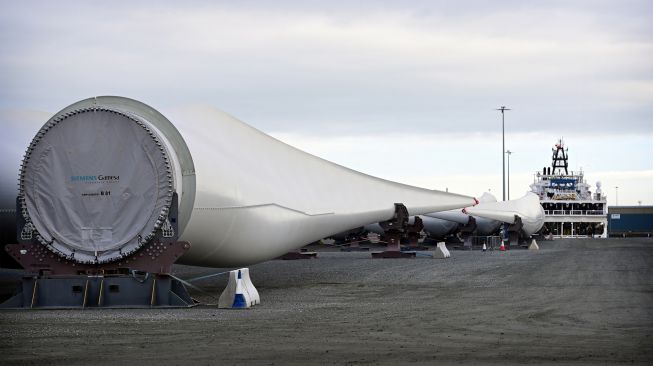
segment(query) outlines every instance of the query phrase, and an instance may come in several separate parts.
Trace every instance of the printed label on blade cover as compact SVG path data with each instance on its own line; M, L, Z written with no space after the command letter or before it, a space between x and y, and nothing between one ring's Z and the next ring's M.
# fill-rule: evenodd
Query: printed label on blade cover
M114 176L106 175L75 175L70 177L70 181L73 182L90 184L105 183L116 183L120 181L120 177L115 175Z

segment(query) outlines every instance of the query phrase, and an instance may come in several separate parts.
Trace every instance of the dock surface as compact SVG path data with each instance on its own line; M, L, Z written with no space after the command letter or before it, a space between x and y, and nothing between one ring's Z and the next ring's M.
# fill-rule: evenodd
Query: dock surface
M249 267L251 276L263 302L250 310L224 310L208 304L188 309L150 309L0 311L0 364L97 365L173 365L177 364L264 365L333 364L337 365L528 364L653 364L653 239L565 239L539 242L540 251L451 251L452 258L371 259L368 252L321 251L316 259L290 261L274 260ZM191 294L206 304L215 303L227 280L224 275L193 282L206 292L191 289ZM176 275L186 279L220 272L222 270L175 265ZM6 288L15 272L3 271L0 282Z

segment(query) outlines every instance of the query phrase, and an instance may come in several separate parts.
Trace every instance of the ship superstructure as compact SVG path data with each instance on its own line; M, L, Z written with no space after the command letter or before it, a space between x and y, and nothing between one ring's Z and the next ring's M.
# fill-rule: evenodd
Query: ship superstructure
M544 167L541 172L535 173L534 182L530 187L532 191L540 197L540 201L545 213L545 223L541 234L557 237L607 237L607 197L602 194L600 181L596 183L596 189L593 194L590 190L591 186L584 180L584 171L574 172L569 170L568 155L562 139L552 148L552 163L550 167Z

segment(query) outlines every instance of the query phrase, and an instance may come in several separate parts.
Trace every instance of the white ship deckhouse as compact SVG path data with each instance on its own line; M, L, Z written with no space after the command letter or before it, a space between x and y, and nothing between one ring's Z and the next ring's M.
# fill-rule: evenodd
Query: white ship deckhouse
M541 234L556 237L607 237L607 205L606 196L602 194L600 181L596 183L596 189L593 194L590 190L591 186L585 181L583 171L578 172L568 171L568 154L561 139L552 149L552 162L551 167L544 167L541 172L535 173L534 182L530 187L532 191L540 197L540 201L545 213L545 223Z

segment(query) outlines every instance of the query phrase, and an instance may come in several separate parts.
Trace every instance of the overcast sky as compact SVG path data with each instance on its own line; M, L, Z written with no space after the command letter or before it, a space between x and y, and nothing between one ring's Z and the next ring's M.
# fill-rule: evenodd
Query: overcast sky
M513 110L506 113L506 147L516 152L511 157L511 198L523 195L532 181L534 172L550 164L551 146L562 136L569 148L571 168L585 170L589 184L601 180L611 204L615 203L615 186L619 186L619 204L653 203L653 1L311 1L165 2L133 1L37 2L0 0L0 123L15 129L31 129L20 123L22 117L55 112L80 99L98 95L119 95L138 99L163 112L185 104L204 104L219 108L272 135L309 152L363 172L411 184L479 196L488 189L501 199L501 120L496 108L504 104Z

